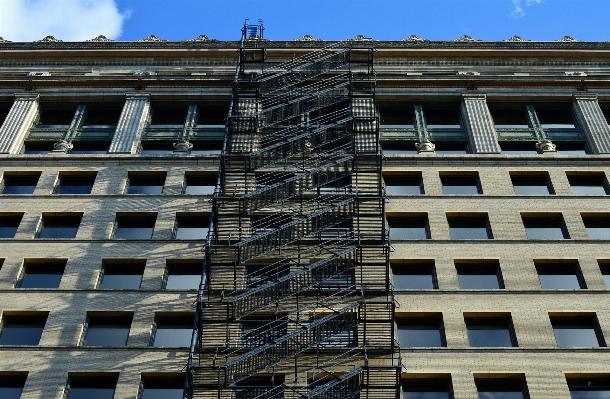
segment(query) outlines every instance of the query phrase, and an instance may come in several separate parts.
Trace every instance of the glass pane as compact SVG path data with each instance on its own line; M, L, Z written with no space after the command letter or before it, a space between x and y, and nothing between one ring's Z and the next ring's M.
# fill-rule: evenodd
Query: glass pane
M466 227L464 228L450 227L450 231L451 239L489 239L488 234L486 228L478 227Z
M599 343L597 337L593 328L589 327L580 327L576 326L574 327L555 327L554 330L555 337L558 347L599 347Z
M58 186L55 193L58 194L90 194L92 189L92 186L88 185L62 185Z
M497 275L493 274L458 274L459 285L461 289L500 289L498 280Z
M530 240L549 240L564 239L564 236L561 227L525 227L527 238Z
M63 274L52 273L54 274L30 273L26 273L21 282L20 288L58 288Z
M523 393L521 392L479 392L478 395L479 395L479 399L524 399Z
M214 188L216 187L209 185L187 185L185 189L185 194L204 195L212 195L214 192Z
M130 185L128 188L127 194L146 194L157 195L162 194L163 188L163 186L159 186L137 185Z
M38 238L75 238L78 231L78 227L51 227L43 226L43 230L39 234Z
M432 274L394 274L394 285L396 289L434 289L433 283Z
M142 399L183 399L183 389L173 388L154 388L156 389L146 388L143 393Z
M397 228L390 228L390 239L427 239L427 233L425 227L399 227Z
M68 399L113 399L115 388L70 388Z
M20 399L23 388L19 387L0 387L0 398L5 399Z
M450 399L449 394L448 392L403 392L403 399Z
M540 274L539 278L542 289L580 289L581 287L577 277L575 274L558 274L554 275L550 274Z
M419 326L413 325L415 326L399 326L398 331L400 347L442 347L441 335L438 327L425 325Z
M22 325L19 324L11 325L7 323L0 334L0 345L38 345L43 331L44 326Z
M36 187L35 185L30 186L24 185L25 186L10 185L6 185L2 193L5 194L33 194L34 191Z
M573 399L610 399L610 390L596 390L594 391L570 391L571 397Z
M607 289L610 289L610 274L604 274L603 276Z
M475 347L512 347L512 344L509 331L506 327L496 326L488 326L485 325L481 326L468 326L468 334L470 346Z
M190 346L192 333L192 327L166 326L158 326L155 334L154 345L152 346L158 347L163 346L182 347L186 347Z
M604 187L600 185L572 185L571 188L573 195L607 195Z
M167 280L165 289L198 289L201 281L201 275L199 274L190 275L184 274L169 274Z
M118 226L115 233L115 239L151 239L153 232L154 228L142 227L141 228L135 227L127 227L123 228Z
M208 229L207 227L178 227L176 234L176 239L204 239L207 237Z
M100 287L102 289L139 289L141 284L142 275L138 274L129 275L123 274L104 274Z
M386 193L390 195L417 195L421 194L421 189L419 185L414 185L408 186L410 185L400 186L394 185L390 186L386 185Z
M610 227L586 227L589 239L594 239L605 240L610 239Z
M443 194L479 194L477 186L447 186L443 185Z
M87 346L110 346L117 347L126 345L129 332L129 327L121 325L122 326L103 325L105 326L90 326L88 329L84 345Z
M516 195L550 195L549 190L547 186L546 185L536 186L519 186L515 185L514 187L514 191Z
M0 224L0 238L14 238L18 228L18 226L1 226Z

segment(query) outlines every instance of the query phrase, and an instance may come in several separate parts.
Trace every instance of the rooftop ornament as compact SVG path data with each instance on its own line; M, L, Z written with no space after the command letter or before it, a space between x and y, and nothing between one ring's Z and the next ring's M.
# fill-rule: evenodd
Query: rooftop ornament
M508 39L504 40L504 42L531 42L531 40L525 39L519 36L515 35Z
M95 38L86 40L86 42L112 42L116 40L109 39L105 36L104 35L100 35L96 37Z
M49 35L40 40L34 41L37 42L63 42L63 40L57 39L53 36Z
M574 39L573 37L569 36L564 36L564 37L558 40L555 41L558 42L581 42L581 40Z
M416 35L410 35L409 37L402 39L401 40L401 41L406 42L426 42L430 40L426 39L423 39L419 37Z
M10 40L7 40L2 37L0 37L0 43L4 43L11 42Z
M211 39L206 35L202 34L193 39L189 39L188 42L200 42L213 41L216 39Z
M322 39L319 39L307 34L303 36L300 38L294 40L297 41L308 41L313 42L322 41Z
M166 42L169 40L159 38L155 35L151 35L146 38L137 40L137 42Z
M374 41L374 39L366 37L367 36L362 35L358 35L351 39L353 41Z
M481 41L483 40L473 38L467 35L463 35L463 36L457 39L453 40L455 42L476 42Z

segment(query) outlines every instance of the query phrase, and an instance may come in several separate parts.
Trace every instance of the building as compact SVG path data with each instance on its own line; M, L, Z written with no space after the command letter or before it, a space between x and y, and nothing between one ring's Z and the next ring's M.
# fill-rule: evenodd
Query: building
M261 25L244 26L242 41L216 41L203 36L184 42L168 42L153 36L138 42L113 42L101 36L83 43L63 42L51 37L32 43L0 42L0 323L0 398L179 398L184 390L191 398L512 398L610 398L610 355L604 339L610 339L610 215L608 208L610 161L610 43L585 43L566 37L555 42L532 42L516 37L498 43L467 38L435 43L414 36L398 41L377 41L360 36L344 42L323 42L308 36L294 41L265 41Z

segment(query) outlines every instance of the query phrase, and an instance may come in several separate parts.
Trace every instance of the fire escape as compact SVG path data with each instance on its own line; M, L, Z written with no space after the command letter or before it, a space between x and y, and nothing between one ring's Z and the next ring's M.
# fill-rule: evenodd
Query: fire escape
M350 41L333 43L296 58L291 52L265 48L262 25L244 25L218 178L205 251L205 270L199 294L185 393L188 398L276 399L285 398L349 399L354 398L399 398L401 363L394 336L394 301L389 281L389 244L384 222L385 195L381 175L381 153L379 143L379 120L375 106L374 49L365 43Z

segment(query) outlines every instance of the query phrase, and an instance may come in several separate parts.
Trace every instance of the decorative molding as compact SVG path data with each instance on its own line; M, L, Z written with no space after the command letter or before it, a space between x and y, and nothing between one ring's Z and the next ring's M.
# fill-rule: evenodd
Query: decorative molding
M587 73L582 71L568 71L564 72L566 76L587 76Z
M188 153L193 148L193 144L189 142L189 141L185 139L182 139L177 142L173 144L173 152L176 153Z
M542 153L555 153L557 152L556 145L551 142L553 141L546 139L535 144L535 146L541 154Z
M42 39L34 41L35 42L63 42L63 40L57 39L53 36L49 35Z
M480 72L474 71L457 71L456 74L458 76L479 76L481 75Z
M463 35L463 36L457 39L454 39L453 42L479 42L483 40L473 38L467 35Z
M115 40L110 39L103 35L100 35L96 37L95 38L86 40L86 42L114 42Z
M468 135L472 152L476 154L485 153L501 153L501 149L499 145L494 123L486 103L486 95L481 93L471 92L462 94L461 112L463 124Z
M140 39L135 42L168 42L168 40L159 38L155 35L149 35L149 36L143 39Z
M27 76L50 76L50 72L48 71L30 71L32 72L28 72Z
M610 128L599 105L596 93L581 92L573 94L573 102L572 109L578 125L584 133L587 140L588 146L592 153L597 154L606 154L610 153Z
M0 127L0 154L17 154L22 146L24 138L39 116L39 93L16 93L14 102L4 122Z
M313 36L306 34L300 38L293 40L296 41L314 42L318 42L322 41L322 39L314 38Z
M135 76L155 76L157 73L154 71L137 71L132 74Z
M144 92L138 93L126 93L127 97L116 128L114 136L109 148L108 153L118 153L135 154L140 144L140 140L143 130L149 122L151 114L150 101L150 93Z
M515 35L508 39L502 41L507 42L531 42L531 40L525 39L519 36Z
M434 144L427 139L425 139L420 142L415 143L415 148L417 149L418 153L434 153L435 151L435 144Z
M356 36L352 39L348 39L350 40L355 41L377 41L373 39L360 34Z
M2 37L0 37L0 43L9 43L12 41L8 40L7 40Z
M402 42L428 42L431 40L421 38L416 35L411 35L406 38L399 40Z
M201 34L195 38L187 40L189 42L203 42L212 41L216 41L216 39L212 39L207 36L208 35Z
M583 42L580 40L574 39L573 37L569 36L564 36L564 37L558 40L555 40L555 42Z

